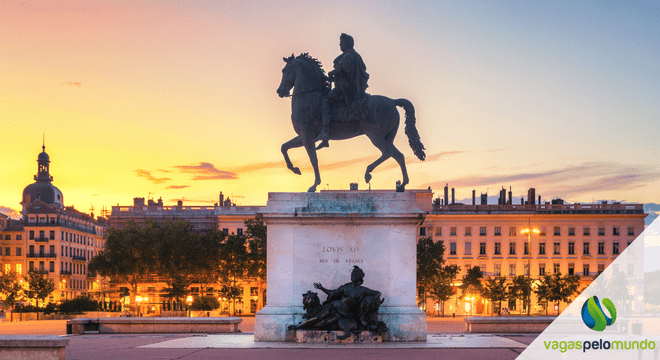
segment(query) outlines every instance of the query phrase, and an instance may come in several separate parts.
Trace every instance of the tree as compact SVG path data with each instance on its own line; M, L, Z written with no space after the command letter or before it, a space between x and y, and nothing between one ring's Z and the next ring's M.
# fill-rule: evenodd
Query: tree
M267 265L267 230L266 226L260 218L256 217L253 219L249 219L245 220L246 231L244 233L247 240L249 256L249 276L255 279L256 281L265 283L267 279L266 275Z
M455 290L452 284L457 274L458 274L461 268L456 265L448 265L443 268L439 275L432 280L429 286L429 292L433 299L437 302L441 304L442 311L442 315L444 318L444 307L445 301L449 300L451 296L455 294Z
M175 221L167 221L163 227L156 226L155 230L158 235L156 243L158 268L157 273L165 277L168 285L167 291L169 297L179 300L187 295L187 290L198 274L199 263L203 254L202 250L201 238L197 232L193 231L189 221L177 220Z
M496 277L489 278L486 282L484 289L484 297L490 300L493 304L493 311L495 307L495 302L499 302L498 312L497 310L498 316L501 316L501 302L507 298L507 292L506 277L500 276Z
M220 292L223 296L227 298L233 303L234 315L236 314L235 303L236 298L240 297L242 289L237 286L241 281L245 279L248 272L249 266L248 255L245 236L231 235L226 238L222 245L219 258L220 264L219 277L219 281L222 286Z
M196 265L196 280L200 285L200 291L203 293L207 292L210 284L216 283L219 275L219 269L220 263L219 258L223 240L225 240L226 234L220 230L214 229L200 236L199 240L200 252Z
M426 308L426 301L429 285L433 280L435 278L440 275L444 262L444 258L443 257L445 249L442 241L434 242L430 236L419 240L417 247L417 281L418 287L422 289L423 293L423 303Z
M191 310L198 311L211 311L219 308L220 304L218 300L212 296L195 296L191 306Z
M28 289L26 292L27 298L36 300L36 306L38 310L40 306L39 301L40 299L43 303L47 297L54 291L55 287L53 280L48 278L43 272L36 270L30 270L27 275L27 277L24 277L28 285ZM37 313L37 321L38 319L38 312Z
M154 221L150 219L145 222L144 228L131 221L122 229L111 228L107 230L108 235L105 244L105 248L91 260L88 266L89 272L93 274L98 272L102 276L106 276L120 283L128 284L131 289L131 304L135 304L138 284L151 278L151 274L157 272L157 247L159 230Z
M530 314L531 301L530 297L531 281L531 277L523 275L519 275L513 279L511 287L509 288L508 297L509 300L514 300L514 301L519 299L524 301L527 305L527 314Z
M6 306L13 307L15 303L23 298L23 289L21 285L17 282L17 273L13 271L10 271L5 273L0 274L0 294L4 294L5 298L4 302Z
M559 302L563 301L567 302L571 296L575 293L579 285L579 277L575 275L562 276L561 272L557 272L551 275L546 275L542 277L540 283L535 291L539 300L544 300L546 303L546 316L548 311L547 302L556 302L557 306L557 315L559 315Z
M462 284L459 288L461 289L461 296L480 296L483 292L483 288L481 280L483 278L483 274L479 266L475 266L468 269L466 275L464 275L462 280Z

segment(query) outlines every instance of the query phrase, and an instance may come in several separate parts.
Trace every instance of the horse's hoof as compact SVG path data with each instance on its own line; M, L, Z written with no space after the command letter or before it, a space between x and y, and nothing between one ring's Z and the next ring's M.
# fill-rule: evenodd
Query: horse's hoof
M372 175L368 173L366 174L365 175L365 182L368 183L369 183L372 177Z
M306 191L309 192L316 192L316 185L315 185L311 187Z
M291 170L294 174L301 175L301 172L299 168L297 167L292 168Z
M405 185L397 185L396 188L396 192L404 192L405 190Z

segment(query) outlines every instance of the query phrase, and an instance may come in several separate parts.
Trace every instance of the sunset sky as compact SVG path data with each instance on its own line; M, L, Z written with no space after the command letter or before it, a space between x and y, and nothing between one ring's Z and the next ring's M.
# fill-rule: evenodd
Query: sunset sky
M532 186L546 200L557 196L578 203L604 199L631 202L658 202L660 195L660 6L641 2L501 2L495 1L415 2L243 1L203 2L97 2L61 1L57 2L4 2L0 4L0 139L3 154L0 175L0 205L20 210L21 193L37 173L37 158L44 134L55 185L63 192L65 204L87 212L92 204L98 213L103 206L132 205L132 197L161 197L168 206L183 198L186 204L213 204L221 191L241 205L265 205L268 192L304 192L314 181L305 150L291 150L292 161L303 170L302 177L287 171L279 148L296 135L290 121L290 100L277 97L284 57L305 52L319 59L328 72L339 53L339 34L350 33L370 75L368 93L408 99L415 105L418 128L428 155L424 163L414 158L401 124L395 143L407 158L412 188L431 188L440 196L445 183L456 188L456 199L471 197L471 190L495 196L502 186L511 187L517 200ZM323 189L348 189L349 183L358 181L360 189L367 189L363 176L367 165L381 155L366 137L334 142L319 153ZM394 160L388 160L373 172L372 189L393 189L401 174Z

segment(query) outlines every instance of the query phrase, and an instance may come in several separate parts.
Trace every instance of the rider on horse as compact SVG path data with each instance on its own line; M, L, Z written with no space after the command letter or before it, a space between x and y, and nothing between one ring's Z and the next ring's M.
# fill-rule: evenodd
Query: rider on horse
M343 32L340 37L340 49L344 52L334 60L334 69L328 73L331 82L335 82L335 86L322 101L322 130L315 141L322 141L318 148L328 147L329 135L330 113L330 107L343 101L349 109L349 113L356 113L361 116L361 107L357 102L366 96L367 82L369 78L365 65L361 57L354 49L354 39Z

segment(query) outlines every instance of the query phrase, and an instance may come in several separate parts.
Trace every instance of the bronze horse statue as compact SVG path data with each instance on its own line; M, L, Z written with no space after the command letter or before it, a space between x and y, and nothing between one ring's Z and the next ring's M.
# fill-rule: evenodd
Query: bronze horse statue
M307 190L314 193L321 182L315 145L315 140L321 131L322 98L330 91L330 83L319 61L305 53L295 57L283 58L286 64L282 71L282 80L277 92L280 97L292 96L292 119L294 131L299 135L283 144L281 148L288 169L299 175L301 174L300 169L292 165L287 150L304 146L307 152L315 174L315 183ZM382 154L377 160L366 167L365 180L368 184L372 177L371 172L379 165L392 156L402 169L403 181L395 187L397 192L403 192L409 182L404 156L393 144L400 122L397 106L403 107L405 111L405 131L414 154L421 160L425 159L424 148L415 125L414 107L411 102L405 99L393 99L377 95L368 95L368 110L365 115L356 119L336 119L342 113L333 108L333 117L330 124L329 140L341 140L348 139L361 135L366 135ZM288 95L293 87L293 95Z

